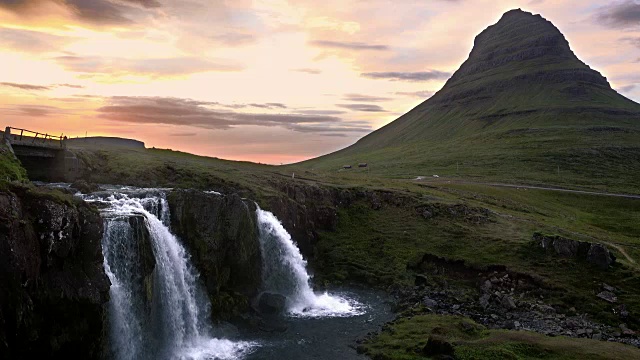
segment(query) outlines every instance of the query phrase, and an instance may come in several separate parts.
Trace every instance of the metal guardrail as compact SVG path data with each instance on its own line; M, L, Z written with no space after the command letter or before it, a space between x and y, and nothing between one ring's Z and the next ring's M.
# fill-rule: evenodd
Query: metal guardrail
M22 145L26 145L50 147L55 147L59 145L60 148L66 148L66 142L67 138L62 134L59 136L53 135L46 133L42 133L25 129L10 127L5 127L4 138L11 143ZM15 129L15 132L11 131Z

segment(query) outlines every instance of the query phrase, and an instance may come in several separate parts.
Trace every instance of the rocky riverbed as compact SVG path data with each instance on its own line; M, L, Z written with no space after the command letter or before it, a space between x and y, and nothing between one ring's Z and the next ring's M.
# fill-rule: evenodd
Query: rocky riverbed
M640 339L636 333L628 327L625 321L628 315L624 305L616 303L616 295L620 290L603 283L600 292L594 297L594 301L606 301L610 303L613 310L620 318L620 325L616 327L599 323L586 314L577 312L575 308L570 308L568 312L547 304L544 297L532 281L505 271L493 271L485 277L478 288L471 288L456 286L449 286L446 282L438 284L424 275L416 276L416 286L391 289L395 301L395 309L399 317L409 317L427 313L465 316L491 329L527 330L550 336L565 336L618 342L640 347ZM359 341L363 341L376 334L372 333Z

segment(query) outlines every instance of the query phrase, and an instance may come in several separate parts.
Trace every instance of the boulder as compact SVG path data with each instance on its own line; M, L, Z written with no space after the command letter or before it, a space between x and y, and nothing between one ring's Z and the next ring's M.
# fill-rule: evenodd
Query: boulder
M516 309L517 307L515 302L512 297L508 296L504 296L506 297L503 297L501 302L503 307L506 309L511 310Z
M544 235L537 232L533 234L533 239L543 250L552 252L559 256L582 259L602 269L606 269L615 262L615 256L610 252L606 246L598 243L592 243L574 240L555 235Z
M606 301L610 303L616 303L617 301L617 297L613 293L606 291L602 291L596 295L597 297Z
M263 292L259 297L258 302L258 308L261 314L279 314L285 311L287 297L283 295L276 293L267 292Z
M91 183L86 182L88 181L82 180L78 180L71 184L71 188L75 189L79 191L84 194L85 194L93 192L100 190L100 188L98 185Z
M422 304L425 306L430 308L433 309L437 308L439 305L439 303L435 300L432 299L428 297L424 297L422 300Z
M449 356L454 354L454 346L444 338L440 336L436 335L430 335L427 342L422 351L424 355L431 357L444 355Z
M592 244L588 252L587 257L587 261L592 264L598 267L603 269L607 269L615 261L615 257L610 252L607 247L601 244Z

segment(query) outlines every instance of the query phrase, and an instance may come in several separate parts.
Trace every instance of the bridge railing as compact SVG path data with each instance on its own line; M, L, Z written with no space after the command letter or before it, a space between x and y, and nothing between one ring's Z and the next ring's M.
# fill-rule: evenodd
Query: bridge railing
M6 127L4 135L4 138L8 140L12 143L19 143L24 145L45 146L55 146L59 144L60 148L66 148L66 138L62 134L59 136L19 128L11 127Z

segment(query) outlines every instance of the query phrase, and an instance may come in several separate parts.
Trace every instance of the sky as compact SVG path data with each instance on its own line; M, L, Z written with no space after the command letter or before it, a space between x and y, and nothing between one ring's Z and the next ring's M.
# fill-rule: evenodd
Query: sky
M640 101L640 1L544 0L503 1L495 0L332 0L318 1L254 0L0 0L0 127L10 126L69 136L116 136L143 140L147 147L169 148L213 157L276 164L295 162L329 153L347 146L393 120L431 96L467 58L476 35L499 19L504 12L517 7L540 15L553 22L565 35L577 56L605 76L616 90L635 101Z

